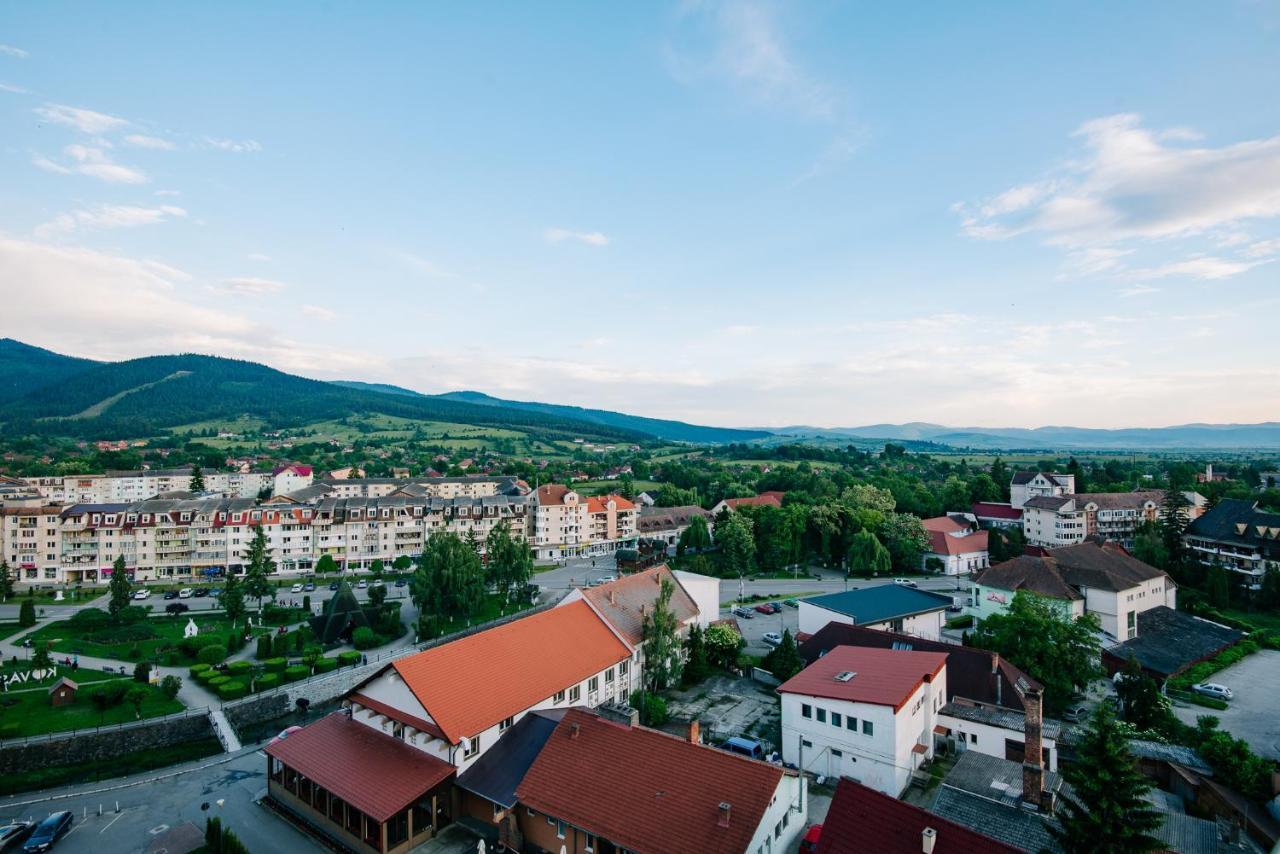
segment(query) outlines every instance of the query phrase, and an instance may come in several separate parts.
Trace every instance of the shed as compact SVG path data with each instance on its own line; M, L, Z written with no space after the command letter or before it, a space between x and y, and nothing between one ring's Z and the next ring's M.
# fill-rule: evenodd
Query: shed
M66 677L60 677L48 690L51 706L58 707L74 703L79 686L76 682Z

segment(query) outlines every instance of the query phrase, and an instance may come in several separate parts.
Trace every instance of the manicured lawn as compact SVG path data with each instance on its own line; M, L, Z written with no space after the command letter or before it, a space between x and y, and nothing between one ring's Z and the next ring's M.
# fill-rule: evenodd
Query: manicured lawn
M500 597L496 595L489 595L485 600L480 609L468 619L457 617L446 620L441 623L440 636L463 630L472 626L497 619L503 616L508 616L519 611L526 610L531 606L515 605L508 605L504 613L500 605Z
M74 703L59 707L51 707L48 695L42 691L11 693L0 697L0 732L6 737L18 737L80 729L90 729L99 726L126 722L136 720L134 706L124 702L100 714L87 697L88 688L81 688ZM183 711L185 707L180 701L167 699L157 688L128 680L131 689L135 684L148 690L148 698L142 705L141 718L150 718Z
M0 641L24 629L17 622L13 623L0 623Z
M1221 612L1226 616L1244 622L1269 632L1280 632L1280 613L1275 613L1259 611L1247 611L1235 609L1226 609Z
M43 768L25 773L0 775L0 795L8 795L16 793L105 780L187 762L222 753L223 749L217 738L209 737L166 747L133 753L107 760L82 762L69 765Z
M33 678L11 684L8 693L33 689L42 691L60 678L65 676L81 685L121 678L119 673L111 674L85 667L74 669L69 666L58 664L53 669L53 673L38 680ZM14 673L24 674L31 673L34 669L29 661L20 661L16 666L10 663L0 666L0 681L6 680Z

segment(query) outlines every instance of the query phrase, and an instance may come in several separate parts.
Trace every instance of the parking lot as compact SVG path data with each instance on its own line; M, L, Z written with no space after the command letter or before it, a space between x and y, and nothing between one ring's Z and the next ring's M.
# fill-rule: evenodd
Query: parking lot
M751 654L759 655L768 652L771 648L762 641L763 634L772 632L781 635L784 629L789 629L794 636L798 629L798 609L786 606L777 614L764 614L754 611L752 606L748 605L753 617L749 619L733 615L730 609L722 609L721 617L734 617L737 621L747 645L746 651Z
M1191 725L1199 715L1216 715L1220 720L1222 729L1247 742L1257 754L1280 760L1280 717L1276 711L1277 690L1275 686L1280 685L1280 651L1260 650L1228 668L1213 675L1208 681L1224 685L1232 689L1234 696L1226 710L1219 711L1185 703L1176 703L1174 711L1181 720Z

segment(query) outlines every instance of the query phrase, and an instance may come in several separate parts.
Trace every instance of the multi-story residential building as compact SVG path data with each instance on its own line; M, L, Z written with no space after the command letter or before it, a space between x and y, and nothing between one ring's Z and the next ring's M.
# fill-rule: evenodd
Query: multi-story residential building
M1023 555L989 568L974 579L971 610L978 619L1005 612L1017 591L1026 590L1058 603L1065 614L1074 618L1087 613L1098 616L1103 632L1120 642L1138 636L1138 614L1162 606L1176 609L1176 586L1167 574L1138 560L1115 543L1090 541L1073 546L1055 549L1040 557Z
M835 648L777 688L781 698L782 753L784 762L808 772L834 779L846 777L896 798L906 789L913 772L934 755L934 731L938 715L946 700L946 653L842 646Z
M664 541L668 547L676 546L681 535L688 527L695 516L702 517L711 529L713 517L710 512L696 505L673 507L658 507L641 505L637 522L637 531L640 536L649 539L659 539Z
M1049 548L1077 544L1092 536L1100 536L1130 547L1140 525L1146 522L1154 522L1162 517L1165 494L1157 489L1121 493L1091 493L1036 496L1027 500L1023 507L1023 530L1029 544ZM1207 500L1197 492L1183 492L1188 517L1194 519L1204 512Z
M1010 506L1015 509L1021 509L1031 498L1042 497L1052 497L1075 493L1075 475L1032 471L1017 471L1012 474L1010 486Z
M59 534L61 507L38 502L25 501L19 506L7 506L0 508L0 553L13 571L18 582L34 585L57 583L61 574L61 540Z
M1211 509L1192 521L1184 533L1184 540L1190 553L1206 565L1220 565L1240 575L1245 584L1254 589L1259 588L1266 570L1271 567L1280 568L1280 514L1259 510L1257 502L1235 499L1224 499Z
M312 484L314 476L312 465L286 464L274 468L272 472L272 495L288 494L307 487Z
M325 478L315 481L311 487L317 495L321 494L336 498L373 498L396 494L445 498L480 498L495 495L523 495L529 491L527 485L517 478L508 476L464 476L458 477L342 478Z
M75 504L95 504L126 503L144 500L166 493L187 491L194 468L188 466L168 469L148 469L133 471L110 471L101 475L96 474L27 478L26 482L52 503ZM268 473L208 471L202 473L206 494L254 499L273 485L273 477Z
M637 509L633 503L619 495L612 494L599 497L587 498L587 536L589 554L611 554L619 548L635 546L637 538Z
M587 504L577 492L562 485L549 484L540 487L534 491L534 515L532 536L530 542L538 559L560 559L580 554L590 532Z

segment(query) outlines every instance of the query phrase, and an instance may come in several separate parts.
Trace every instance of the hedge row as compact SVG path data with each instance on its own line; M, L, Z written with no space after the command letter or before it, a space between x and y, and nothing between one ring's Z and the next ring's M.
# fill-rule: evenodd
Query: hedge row
M1211 675L1236 663L1261 649L1259 643L1252 638L1247 638L1206 661L1198 663L1184 673L1169 681L1170 688L1188 690L1191 685L1203 682Z
M293 665L286 668L283 673L283 678L288 682L292 682L307 678L310 674L310 669L305 665Z
M356 651L343 651L338 654L337 659L338 663L343 666L358 663L362 658L361 653Z
M219 696L222 700L237 699L243 697L248 693L248 687L244 681L228 679L215 687Z

